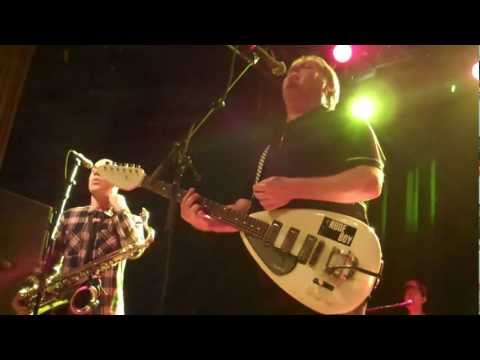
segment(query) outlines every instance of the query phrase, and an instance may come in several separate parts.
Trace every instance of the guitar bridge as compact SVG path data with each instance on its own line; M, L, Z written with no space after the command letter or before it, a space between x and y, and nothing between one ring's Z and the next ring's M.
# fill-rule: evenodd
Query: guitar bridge
M348 251L341 250L335 246L331 252L328 259L325 270L327 274L331 275L341 280L345 280L350 279L355 275L356 269L358 265L358 259L350 250Z

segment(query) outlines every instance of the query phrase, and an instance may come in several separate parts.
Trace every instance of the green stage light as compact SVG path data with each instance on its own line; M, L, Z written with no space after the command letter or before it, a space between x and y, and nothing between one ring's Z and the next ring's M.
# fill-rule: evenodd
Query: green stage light
M368 121L375 115L376 111L376 102L370 97L364 96L355 99L352 103L351 108L352 115L356 118L364 121Z

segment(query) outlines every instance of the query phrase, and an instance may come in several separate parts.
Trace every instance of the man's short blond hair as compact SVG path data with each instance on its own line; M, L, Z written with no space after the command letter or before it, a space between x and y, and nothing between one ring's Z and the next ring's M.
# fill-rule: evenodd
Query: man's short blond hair
M310 62L314 63L322 74L327 83L326 91L322 99L322 105L331 111L335 110L340 98L340 85L338 77L336 73L332 67L322 58L318 56L314 55L308 55L306 56L302 56L294 61L291 66L297 65L303 63Z

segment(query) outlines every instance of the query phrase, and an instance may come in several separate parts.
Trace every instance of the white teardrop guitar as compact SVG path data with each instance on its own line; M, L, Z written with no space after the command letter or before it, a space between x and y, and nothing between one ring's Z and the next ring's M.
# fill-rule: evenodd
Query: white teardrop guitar
M313 209L285 209L257 212L247 216L233 211L216 202L202 198L201 203L210 216L229 224L237 228L246 247L259 266L275 283L292 297L314 311L323 314L337 314L348 313L362 304L378 284L383 266L382 253L379 241L373 229L357 219L338 213ZM130 191L142 187L169 199L172 185L161 181L153 180L139 167L131 165L121 165L106 161L95 164L99 174L122 190ZM179 203L185 195L186 190L180 190L174 196Z

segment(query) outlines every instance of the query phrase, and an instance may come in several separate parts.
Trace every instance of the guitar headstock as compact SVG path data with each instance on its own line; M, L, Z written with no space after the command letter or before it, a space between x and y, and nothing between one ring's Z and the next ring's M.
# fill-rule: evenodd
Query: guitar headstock
M100 175L102 177L120 189L126 191L130 191L142 186L141 185L146 175L144 170L139 166L131 164L120 164L107 160L101 160L96 163L95 167Z

